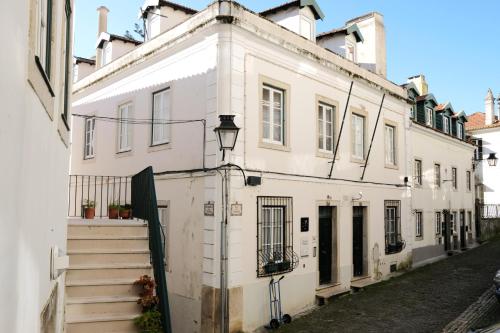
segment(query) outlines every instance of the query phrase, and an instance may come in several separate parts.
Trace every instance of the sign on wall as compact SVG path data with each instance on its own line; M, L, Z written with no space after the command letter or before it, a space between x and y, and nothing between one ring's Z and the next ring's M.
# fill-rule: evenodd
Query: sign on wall
M207 216L214 216L214 203L210 202L204 204L204 215Z
M309 255L309 241L307 237L303 237L301 240L300 251L300 256L303 257L308 257Z
M234 203L236 204L231 204L231 216L242 216L242 204L238 203Z
M308 232L309 230L309 218L307 217L302 217L300 221L301 221L301 225L300 223L301 228L301 232Z

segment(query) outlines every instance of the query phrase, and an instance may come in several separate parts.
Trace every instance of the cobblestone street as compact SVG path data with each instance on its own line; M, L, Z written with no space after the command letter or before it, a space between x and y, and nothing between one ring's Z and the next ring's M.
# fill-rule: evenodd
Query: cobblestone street
M430 265L415 270L396 278L370 287L361 292L334 300L330 304L320 308L301 318L296 319L292 323L281 328L279 332L418 332L441 332L445 326L456 318L481 296L485 291L491 287L494 274L500 267L500 240L497 239L479 247Z

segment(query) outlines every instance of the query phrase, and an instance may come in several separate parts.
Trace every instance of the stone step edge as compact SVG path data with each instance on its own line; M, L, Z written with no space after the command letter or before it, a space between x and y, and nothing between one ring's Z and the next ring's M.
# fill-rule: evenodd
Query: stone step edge
M67 251L68 256L69 255L80 255L85 254L94 255L119 254L149 254L150 250L148 249L133 249L129 250L125 249L122 250L118 249L97 249L93 248L95 249L85 250L71 250Z
M84 270L105 269L132 269L151 268L151 264L149 263L139 263L127 264L121 263L119 264L97 264L75 265L70 265L68 269L69 271L74 270Z
M68 287L91 286L101 286L124 285L133 285L136 280L137 279L98 279L96 280L67 280L65 284L67 288Z
M149 240L148 236L110 236L112 235L106 236L94 236L88 235L86 236L68 236L67 240Z
M91 297L66 297L66 305L81 304L87 304L108 303L123 303L132 302L136 303L140 296L95 296Z
M65 322L67 324L89 323L96 322L102 322L125 321L130 321L140 316L140 314L129 314L118 313L114 314L102 315L100 314L96 315L74 316L67 316Z

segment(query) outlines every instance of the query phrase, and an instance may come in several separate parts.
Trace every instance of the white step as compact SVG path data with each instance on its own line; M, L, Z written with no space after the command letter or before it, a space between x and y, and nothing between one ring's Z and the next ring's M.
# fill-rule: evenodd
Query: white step
M138 236L147 237L148 233L147 225L141 224L137 224L133 225L129 224L119 225L119 224L111 226L109 225L89 225L80 224L76 225L69 225L68 230L68 238L71 239L75 237L82 237L86 236L89 238L92 236L98 236L102 237L107 236Z
M138 330L133 323L133 320L139 315L124 314L114 313L116 314L102 315L103 314L92 316L66 316L66 333L132 333L137 333Z
M134 285L135 279L104 279L100 280L76 281L66 280L66 293L67 297L91 297L98 296L96 297L113 296L138 296L141 290L140 286Z
M87 251L83 250L81 251L69 251L70 267L74 265L89 264L107 264L130 263L149 263L150 259L149 250L135 250L131 251L123 250L101 250L103 251L89 250Z
M68 252L80 250L88 250L90 249L107 251L105 250L149 250L149 241L147 237L113 237L109 236L102 238L103 237L98 238L80 237L68 238Z
M110 314L117 313L135 315L140 315L142 308L137 302L140 296L116 296L112 297L86 297L66 298L66 315L70 317L75 316L89 316L103 314Z
M103 279L137 279L143 275L152 275L151 265L143 263L137 263L133 264L104 264L82 265L71 265L67 271L67 280L74 281L96 280Z

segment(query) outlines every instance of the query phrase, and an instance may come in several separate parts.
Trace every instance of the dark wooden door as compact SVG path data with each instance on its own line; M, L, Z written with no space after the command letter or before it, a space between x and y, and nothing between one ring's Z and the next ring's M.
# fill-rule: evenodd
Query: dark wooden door
M461 211L460 214L460 243L461 249L467 248L466 247L466 239L465 220L465 211Z
M353 276L363 276L363 207L353 207Z
M331 207L320 207L319 222L319 226L318 230L319 234L319 279L320 285L330 284L332 280L332 211Z

